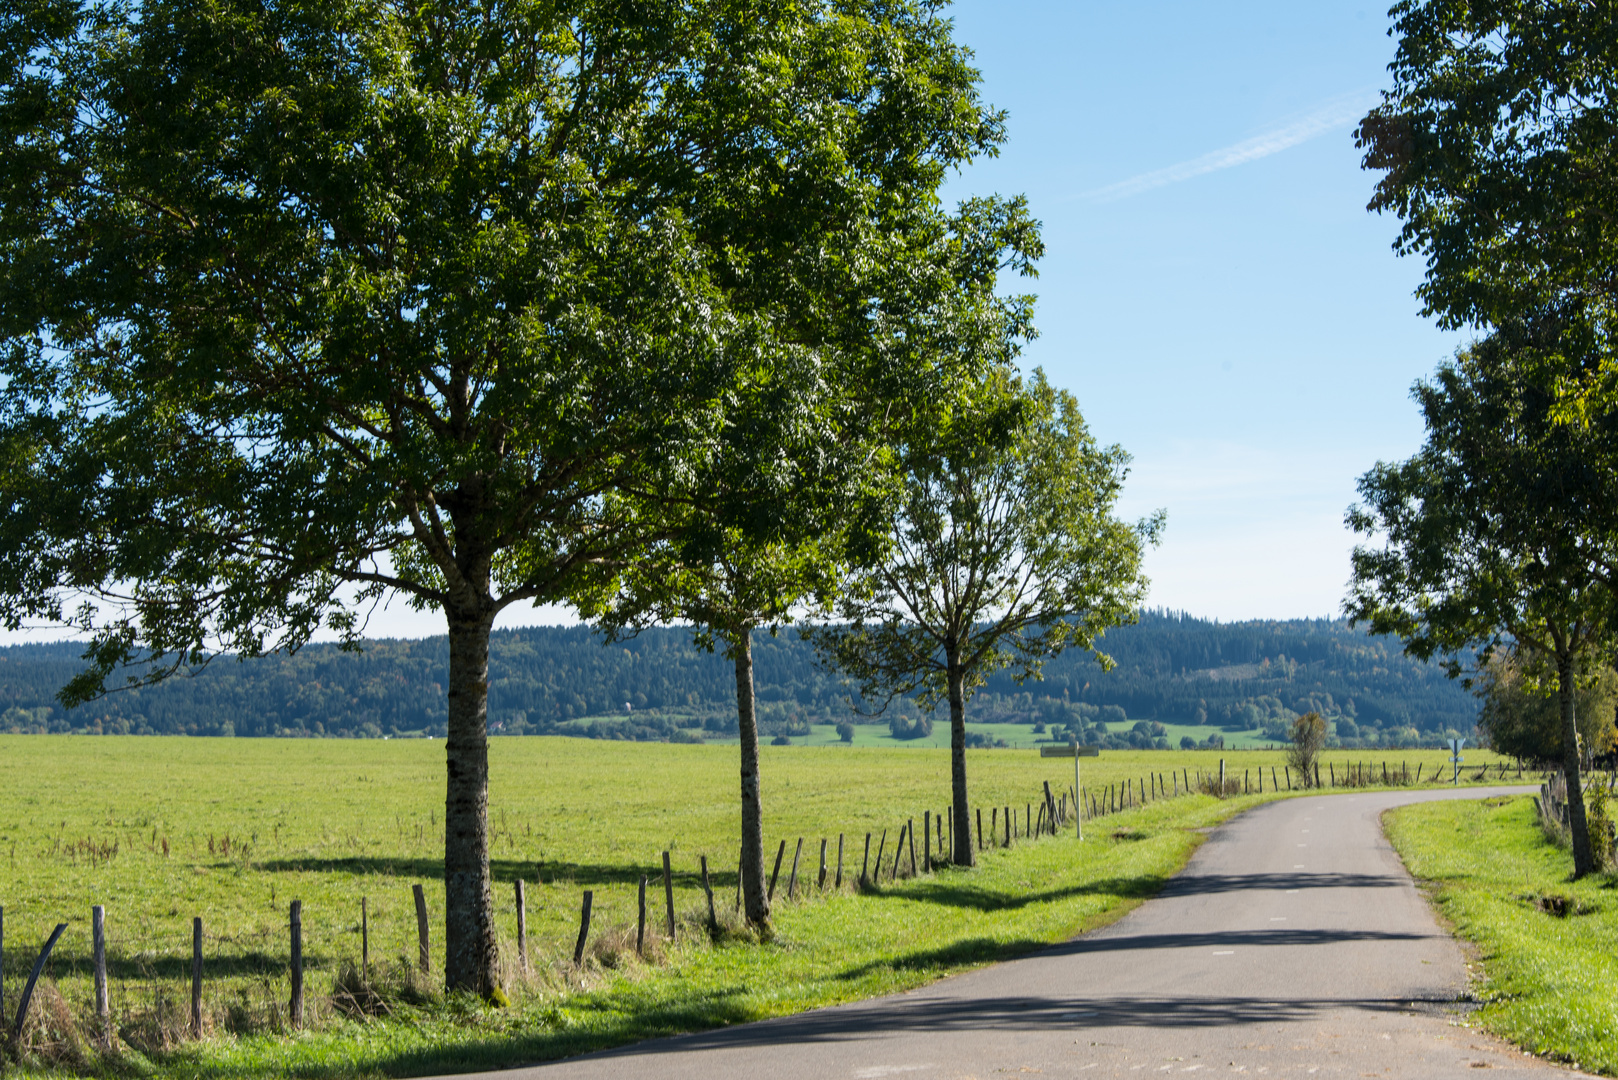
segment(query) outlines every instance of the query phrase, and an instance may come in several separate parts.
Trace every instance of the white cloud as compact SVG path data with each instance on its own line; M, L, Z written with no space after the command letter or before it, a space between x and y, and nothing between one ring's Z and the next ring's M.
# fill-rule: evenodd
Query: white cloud
M1379 99L1373 91L1361 90L1334 98L1290 122L1242 141L1195 158L1078 195L1093 202L1112 202L1196 177L1268 157L1331 131L1346 127L1358 120Z

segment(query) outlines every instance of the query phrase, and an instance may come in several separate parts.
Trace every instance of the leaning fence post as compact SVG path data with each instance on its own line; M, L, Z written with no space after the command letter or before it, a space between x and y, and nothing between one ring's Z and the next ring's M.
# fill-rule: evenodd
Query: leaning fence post
M517 943L519 966L523 973L527 974L529 970L529 964L527 942L525 887L523 880L517 879L514 887L517 923Z
M647 875L641 875L639 883L637 933L637 955L644 958L644 937L646 918L646 899ZM740 878L740 866L737 877Z
M581 923L574 954L574 963L576 968L581 966L590 923L593 894L592 890L584 890L582 900Z
M822 838L820 846L819 871L817 885L817 891L823 892L828 870L826 857L827 847L827 838Z
M662 854L663 860L663 872L666 902L668 937L671 942L676 938L674 907L672 889L672 879L669 852L665 850Z
M423 886L415 883L413 891L417 920L418 938L418 967L422 974L428 973L430 966L427 908Z
M862 863L862 869L859 882L860 888L863 890L869 882L870 842L872 835L869 831L865 836L864 853L864 859Z
M4 1024L4 981L3 977L4 965L4 907L0 904L0 1024Z
M58 924L44 945L26 983L19 1002L13 1034L13 1044L20 1049L22 1032L36 982L44 967L54 946L67 927L67 924Z
M784 838L780 843L770 878L766 899L772 902L778 880L778 876L784 855L785 842Z
M790 875L787 895L789 900L795 898L795 887L801 856L803 838L799 837L797 843Z
M709 878L706 856L700 856L701 865L701 881L707 899L709 919L709 927L711 932L717 932L718 924L713 895Z
M92 907L92 920L96 1014L98 1018L104 1022L110 1017L110 1007L107 976L104 908L101 904ZM4 963L0 963L1 971ZM4 1002L0 1002L1 1010Z
M289 1006L290 1025L295 1029L302 1027L303 1017L303 967L302 944L301 901L293 900L290 905L291 991Z
M844 860L844 834L839 832L839 840L837 852L837 862L834 889L840 890L842 885Z
M202 1011L201 1007L202 987L202 966L203 921L201 917L194 917L193 924L192 975L191 1008L191 1033L193 1039L200 1039L202 1034Z
M912 877L916 876L917 868L914 846L914 835L913 818L908 823L908 848L910 868L910 873Z

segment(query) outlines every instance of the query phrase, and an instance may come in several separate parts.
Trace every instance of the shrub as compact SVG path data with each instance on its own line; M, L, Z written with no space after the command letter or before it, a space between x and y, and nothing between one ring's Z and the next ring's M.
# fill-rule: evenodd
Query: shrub
M845 720L837 724L835 729L841 741L845 743L851 743L854 741L855 731L854 725L850 722Z
M1293 722L1290 733L1291 745L1288 750L1288 765L1302 774L1305 788L1314 785L1314 766L1319 753L1325 744L1328 730L1326 722L1317 712L1312 711L1299 717Z

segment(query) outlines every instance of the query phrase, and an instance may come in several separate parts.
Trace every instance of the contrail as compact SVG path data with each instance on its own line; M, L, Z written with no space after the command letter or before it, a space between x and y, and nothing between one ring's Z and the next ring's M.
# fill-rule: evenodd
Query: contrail
M1356 121L1376 102L1374 93L1362 90L1334 98L1293 122L1187 161L1136 176L1077 196L1095 202L1111 202L1209 173L1233 167L1269 156Z

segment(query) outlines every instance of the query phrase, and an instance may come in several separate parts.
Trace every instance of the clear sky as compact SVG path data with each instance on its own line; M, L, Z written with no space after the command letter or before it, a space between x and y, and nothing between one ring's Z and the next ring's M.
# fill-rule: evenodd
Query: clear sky
M1040 338L1026 356L1079 398L1094 432L1135 455L1123 510L1134 517L1163 506L1169 514L1163 545L1148 558L1152 605L1225 620L1333 615L1340 609L1353 539L1341 524L1358 476L1377 460L1409 456L1423 434L1408 389L1460 344L1421 318L1413 294L1422 266L1389 250L1399 222L1365 212L1374 177L1362 171L1352 140L1353 121L1377 100L1394 47L1383 6L1339 0L1191 3L1072 0L961 0L953 9L958 39L975 49L987 101L1010 112L1010 141L999 158L977 164L951 185L951 199L978 193L1026 194L1043 225L1047 251L1038 282ZM440 614L413 612L397 601L370 621L373 636L417 636L444 632ZM505 612L500 625L574 621L564 609Z
M954 7L958 38L975 49L987 100L1010 112L1010 141L1000 158L976 165L953 187L959 192L1025 193L1043 224L1047 250L1038 282L1040 338L1026 356L1077 396L1095 433L1135 455L1124 507L1131 516L1166 507L1164 543L1148 558L1152 604L1224 620L1335 615L1343 598L1353 537L1341 524L1359 476L1376 461L1410 456L1423 432L1408 390L1461 343L1422 318L1413 296L1423 265L1390 251L1399 221L1365 211L1375 176L1360 169L1353 122L1377 101L1394 48L1384 7L1352 2L1122 3L964 0Z

